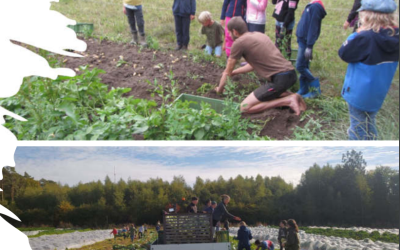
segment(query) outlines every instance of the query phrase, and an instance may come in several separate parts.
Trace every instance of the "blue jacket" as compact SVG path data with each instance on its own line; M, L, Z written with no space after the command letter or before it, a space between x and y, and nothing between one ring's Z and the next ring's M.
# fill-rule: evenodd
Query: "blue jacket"
M317 3L311 3L306 6L299 23L298 24L296 34L298 41L303 43L307 45L307 48L312 48L318 39L320 35L321 31L321 24L323 20L327 14L324 8L320 3L316 2Z
M231 18L237 16L241 16L245 19L246 12L247 8L247 0L224 0L224 2L222 8L221 16L220 20L225 20L226 17L230 17Z
M173 7L172 6L173 12L173 14L177 16L187 17L191 15L195 15L196 11L196 0L174 0Z
M339 55L343 60L349 64L342 92L343 98L351 105L363 111L370 112L378 112L382 106L390 87L397 69L399 58L399 29L396 27L394 36L391 36L392 33L390 29L382 29L379 34L372 31L364 31L350 35L339 51Z
M240 248L241 247L249 247L250 245L250 240L252 240L253 239L251 231L245 226L241 226L239 230L238 231L238 235L237 237L239 241L239 250Z
M214 210L214 208L210 206L211 207L205 207L203 211L204 212L208 213L209 214L213 214Z

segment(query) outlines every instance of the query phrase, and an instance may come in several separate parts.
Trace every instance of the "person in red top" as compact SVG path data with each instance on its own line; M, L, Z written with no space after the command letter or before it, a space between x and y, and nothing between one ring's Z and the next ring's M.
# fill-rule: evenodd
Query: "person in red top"
M261 249L262 250L274 250L275 248L275 247L272 241L268 240L264 241L261 242L260 240L256 240L255 245L257 246L257 250Z
M114 240L116 240L118 232L118 231L115 227L110 234L113 234L114 238Z

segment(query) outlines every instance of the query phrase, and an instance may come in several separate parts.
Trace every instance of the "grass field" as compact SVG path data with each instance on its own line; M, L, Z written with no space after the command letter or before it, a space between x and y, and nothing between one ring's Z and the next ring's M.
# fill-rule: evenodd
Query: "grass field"
M346 131L349 124L346 103L339 97L346 70L346 64L338 57L337 52L341 45L352 31L342 30L342 25L345 20L352 5L352 1L338 0L324 0L328 14L323 23L321 36L315 47L314 61L312 63L312 70L315 75L321 78L324 97L309 102L323 110L324 116L320 115L310 121L308 127L295 129L294 139L311 140L338 140L347 139ZM95 36L101 39L107 39L119 42L130 42L130 36L128 24L122 10L122 0L62 0L53 4L53 8L70 18L82 22L95 23ZM174 25L171 7L173 1L157 0L148 1L144 0L143 3L147 35L155 37L165 49L175 47ZM378 125L380 132L380 140L399 140L399 77L397 72L392 88L378 117ZM223 0L197 0L197 13L206 10L210 11L218 21ZM191 27L191 50L197 50L206 39L199 34L200 24L195 20ZM268 7L267 34L274 41L275 31L274 19L272 17L274 6L270 3ZM296 13L296 21L298 22L305 5L309 2L301 0L299 8ZM304 116L311 115L316 111L310 110ZM293 48L298 46L293 38Z

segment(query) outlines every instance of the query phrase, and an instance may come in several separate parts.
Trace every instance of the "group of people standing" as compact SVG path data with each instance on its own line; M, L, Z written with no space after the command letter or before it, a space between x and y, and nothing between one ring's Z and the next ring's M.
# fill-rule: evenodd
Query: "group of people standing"
M201 32L207 36L206 52L220 57L224 50L228 58L226 68L215 91L219 93L223 92L228 77L255 71L265 82L242 102L240 110L244 113L258 113L268 109L285 106L290 108L298 115L307 108L303 99L315 98L321 95L320 80L310 72L310 62L313 58L314 46L320 36L322 20L328 15L322 0L312 0L307 4L297 25L298 54L296 64L296 68L299 73L300 90L295 94L288 91L298 80L296 70L288 59L292 53L291 38L296 22L295 14L300 0L273 0L276 35L275 44L265 33L267 0L224 0L219 23L213 20L210 12L202 12L198 18L203 27ZM339 55L342 60L349 64L341 94L348 104L350 119L348 134L350 140L378 140L376 117L390 89L399 62L399 30L396 16L397 4L392 0L355 0L352 11L343 26L344 30L355 25L355 32L348 37L339 50ZM173 0L173 6L177 43L176 50L187 50L190 40L190 22L196 18L196 0ZM145 44L144 24L141 4L142 0L124 0L124 11L127 15L132 31L134 44ZM247 61L242 63L240 68L234 69L243 57ZM140 38L136 28L137 22Z
M239 242L238 245L238 250L250 250L251 246L250 242L253 238L251 231L246 224L241 218L231 214L228 210L227 207L231 199L229 195L221 195L221 202L217 204L215 201L207 200L206 205L203 210L199 210L197 206L199 201L198 197L192 197L191 202L186 209L186 213L207 213L212 214L212 224L214 232L219 231L221 227L229 231L229 220L240 221L240 227L238 231L237 238ZM299 230L295 220L292 219L288 221L283 220L280 224L280 229L278 235L278 240L281 250L300 250L300 239L298 234ZM275 246L273 242L269 240L256 240L254 244L257 246L257 250L274 250Z
M297 224L295 220L292 219L288 221L284 220L280 222L280 228L278 234L278 243L281 250L300 250L300 244L299 229ZM237 238L239 241L238 246L238 250L251 250L251 244L250 242L253 238L251 231L243 220L240 224L240 227L237 234ZM257 248L255 249L268 250L275 250L275 244L270 240L261 240L257 239L254 244Z
M145 225L140 226L138 231L133 223L129 226L123 227L122 229L118 230L115 228L109 233L114 236L114 240L116 240L119 235L125 239L129 237L130 237L132 243L134 240L136 235L138 235L139 240L140 239L144 236L147 231L147 226Z
M205 213L212 214L212 224L214 232L219 231L223 224L224 229L229 231L229 220L241 221L241 218L233 215L226 209L231 199L229 195L221 195L221 200L220 204L215 201L208 200L205 207L202 211L198 210L197 206L199 201L198 197L193 197L191 202L186 209L187 213Z

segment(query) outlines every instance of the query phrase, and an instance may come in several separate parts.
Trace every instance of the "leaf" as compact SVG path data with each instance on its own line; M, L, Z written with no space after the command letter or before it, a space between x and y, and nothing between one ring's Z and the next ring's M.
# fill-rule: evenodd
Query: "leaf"
M149 127L150 126L144 126L142 127L137 127L133 129L133 134L142 134L147 131L148 131Z
M203 140L204 136L205 136L205 132L204 129L201 129L197 130L194 134L194 135L197 141L198 140Z
M78 101L78 99L73 97L67 97L69 96L62 98L63 100L68 101L74 101L74 102Z
M62 102L57 109L66 113L66 115L72 119L77 125L78 121L78 120L75 113L75 105L71 103L67 102Z

